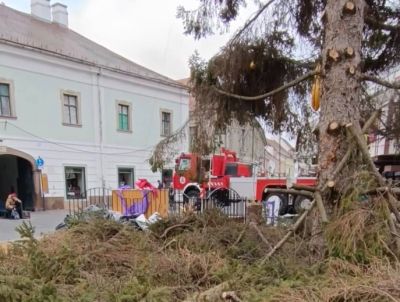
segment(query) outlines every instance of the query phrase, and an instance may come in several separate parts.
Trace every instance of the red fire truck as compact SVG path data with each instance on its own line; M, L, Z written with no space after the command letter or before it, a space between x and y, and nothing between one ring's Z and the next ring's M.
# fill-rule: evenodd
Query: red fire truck
M297 213L296 208L302 204L304 197L298 197L294 199L286 194L269 193L267 188L286 188L288 180L285 178L261 177L256 177L253 172L253 165L241 162L238 159L235 152L222 148L220 154L207 157L202 157L193 153L182 153L176 160L176 164L173 179L173 189L182 193L187 198L198 198L202 195L206 196L210 192L214 191L218 189L222 192L231 189L235 191L243 198L256 201L263 201L268 199L273 196L278 197L281 201L281 206L280 215L287 213ZM301 185L314 186L316 183L316 178L306 177L297 179L292 182Z

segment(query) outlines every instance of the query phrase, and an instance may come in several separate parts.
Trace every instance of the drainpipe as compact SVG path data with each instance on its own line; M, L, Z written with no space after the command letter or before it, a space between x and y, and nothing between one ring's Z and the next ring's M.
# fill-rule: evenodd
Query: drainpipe
M97 75L97 85L98 103L99 125L99 136L100 156L100 165L101 179L101 183L102 187L105 187L104 171L103 162L103 127L102 106L102 102L101 97L102 99L100 84L100 78L102 74L102 69L100 66Z

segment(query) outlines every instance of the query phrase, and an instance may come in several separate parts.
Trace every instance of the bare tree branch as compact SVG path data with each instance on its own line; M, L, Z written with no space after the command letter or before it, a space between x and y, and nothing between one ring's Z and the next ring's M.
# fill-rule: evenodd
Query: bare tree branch
M395 82L391 82L383 80L379 78L369 75L364 74L359 78L363 81L367 81L375 83L388 88L395 89L400 89L400 81Z
M214 87L213 86L214 90L223 95L241 100L250 101L255 101L264 99L289 88L294 86L303 81L319 73L316 71L312 71L282 86L267 93L261 95L255 96L244 96L231 93L225 91Z
M186 130L190 122L190 118L185 121L185 123L173 133L163 139L157 144L152 152L151 156L148 160L154 173L157 169L161 169L165 163L173 160L175 155L176 155L178 150L175 150L174 145L183 139L186 135Z
M248 20L244 26L238 31L230 41L229 43L231 43L235 42L248 27L264 12L275 0L270 0L260 8L260 9L252 18Z
M381 29L391 31L400 31L400 25L393 25L382 23L375 19L370 17L366 17L365 20L365 22L373 28Z

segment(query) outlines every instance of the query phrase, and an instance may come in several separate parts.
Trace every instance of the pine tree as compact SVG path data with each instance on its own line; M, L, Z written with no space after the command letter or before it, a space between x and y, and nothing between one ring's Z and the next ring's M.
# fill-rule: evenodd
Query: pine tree
M272 0L261 6L258 11L216 56L208 62L204 62L197 56L193 57L191 63L192 92L197 101L199 112L212 112L208 121L198 121L209 123L215 129L227 127L234 117L243 123L256 117L262 119L275 130L292 132L308 129L311 113L309 101L312 80L318 77L320 85L319 155L320 179L327 180L335 166L349 147L345 131L330 131L329 125L336 129L351 123L360 131L360 126L375 108L367 94L366 81L372 82L392 88L399 88L399 84L382 81L375 76L392 68L400 62L400 4L396 1L374 0L293 0ZM247 3L243 0L199 0L201 6L190 12L179 6L178 17L183 18L186 34L192 34L197 40L213 33L214 28L224 28L237 17L240 9ZM204 135L199 151L209 152L212 132ZM300 50L299 44L305 45ZM299 56L308 58L300 60Z
M400 61L400 2L396 0L271 0L264 3L258 2L258 10L209 63L203 61L196 55L191 60L191 73L192 93L196 100L198 116L208 116L197 120L200 128L212 130L198 132L198 151L206 153L213 149L211 138L215 131L228 126L234 118L243 123L259 118L276 131L287 131L295 135L299 133L304 142L311 142L311 138L315 133L318 142L319 186L329 216L333 215L334 205L349 188L349 181L363 170L373 169L370 158L366 158L366 150L360 147L361 151L351 152L355 139L362 137L362 127L371 123L370 115L380 110L370 94L369 84L382 85L389 89L400 89L400 84L383 80L379 77L397 66ZM215 30L226 30L246 4L246 0L200 0L196 10L187 10L183 7L178 7L178 17L183 20L186 34L193 35L196 40L213 34ZM310 119L313 114L310 103L312 93L314 110L319 108L319 121L317 131L311 132ZM393 195L388 199L391 210L398 213ZM394 136L393 129L386 129ZM329 184L332 190L325 190ZM377 184L383 184L380 178Z

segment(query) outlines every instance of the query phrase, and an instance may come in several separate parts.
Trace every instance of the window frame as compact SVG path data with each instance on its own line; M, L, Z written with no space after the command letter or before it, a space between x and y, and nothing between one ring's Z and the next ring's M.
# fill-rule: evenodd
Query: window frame
M81 188L81 194L86 194L87 188L87 183L88 185L87 178L87 166L85 165L78 165L70 164L66 164L64 165L63 166L64 182L65 198L66 200L87 198L86 197L86 196L81 197L83 196L78 197L74 196L75 197L69 197L68 193L66 171L68 168L77 169L75 168L82 169L83 169L84 174L83 176L84 186L84 190Z
M119 177L120 171L120 169L131 169L133 174L132 180L132 184L127 184L130 186L132 185L132 188L134 188L135 180L135 167L133 166L126 166L120 165L122 166L117 166L117 187L120 187Z
M9 93L9 97L10 115L0 115L0 119L16 119L17 117L16 112L15 97L14 82L11 80L0 78L0 84L7 85L8 85Z
M132 115L132 106L131 102L121 100L117 100L115 104L116 126L118 132L123 133L132 133L132 126L133 122ZM120 128L120 111L119 113L120 106L126 106L128 109L128 128L127 130L123 129Z
M81 104L81 97L80 93L75 91L69 90L61 90L60 94L61 104L61 110L62 124L63 126L72 127L82 127L82 123ZM66 96L71 96L76 98L76 119L77 123L76 124L65 122L66 118L64 116L64 111L65 103L64 101ZM70 120L70 115L69 118Z
M173 131L173 111L168 109L160 109L160 136L163 137L167 137L171 135L172 135ZM164 129L164 127L163 114L166 113L170 115L170 119L169 123L170 125L169 134L165 134Z

